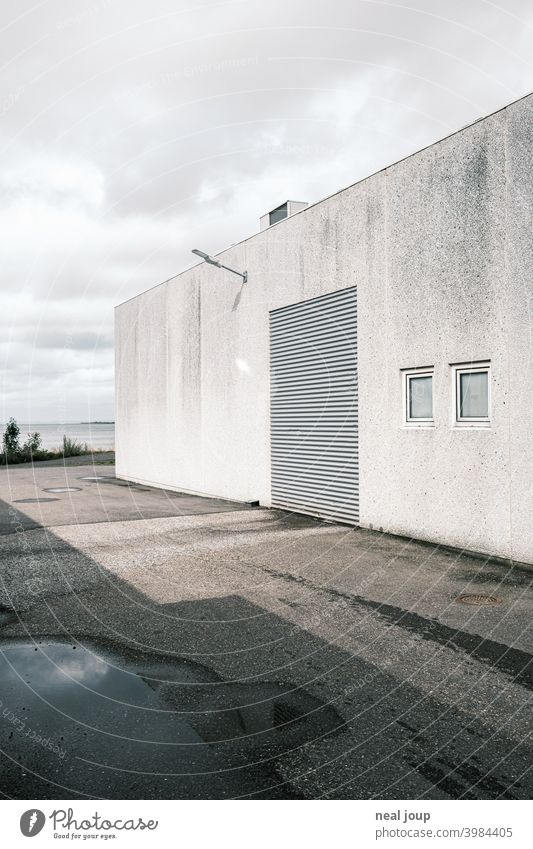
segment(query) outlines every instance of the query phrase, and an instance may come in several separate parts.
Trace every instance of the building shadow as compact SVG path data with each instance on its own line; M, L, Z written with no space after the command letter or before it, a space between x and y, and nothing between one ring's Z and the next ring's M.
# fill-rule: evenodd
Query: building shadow
M295 619L269 610L237 592L204 597L199 586L197 599L158 601L128 580L127 561L121 574L108 570L84 552L44 527L28 532L21 521L21 532L3 538L7 554L1 567L0 656L0 792L7 798L134 798L226 799L231 798L297 799L302 798L529 798L532 788L525 777L531 761L531 749L456 707L449 707L416 686L318 636L296 594L289 600Z

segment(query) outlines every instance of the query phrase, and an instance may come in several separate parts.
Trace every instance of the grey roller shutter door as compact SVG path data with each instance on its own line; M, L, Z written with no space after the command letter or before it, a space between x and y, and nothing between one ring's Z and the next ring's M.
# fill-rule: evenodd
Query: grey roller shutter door
M356 288L349 288L270 312L272 506L350 523L357 524L359 513L357 354L357 313Z

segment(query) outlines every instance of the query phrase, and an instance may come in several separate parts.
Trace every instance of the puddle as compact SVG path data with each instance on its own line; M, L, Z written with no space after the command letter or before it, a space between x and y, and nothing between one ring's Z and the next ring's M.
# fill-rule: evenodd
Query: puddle
M44 638L36 642L6 641L0 642L0 748L4 753L0 790L16 798L77 798L85 795L101 798L179 798L218 799L248 796L259 798L300 798L297 792L283 780L279 765L284 753L336 730L343 723L337 712L306 692L278 683L233 683L222 680L205 666L164 656L142 655L94 641L77 644Z
M502 565L499 570L495 568L485 567L481 567L477 570L467 570L455 573L453 577L460 585L475 584L489 584L494 585L497 590L500 586L523 587L531 587L533 583L533 573L526 568L521 568L517 566L511 566L507 567Z

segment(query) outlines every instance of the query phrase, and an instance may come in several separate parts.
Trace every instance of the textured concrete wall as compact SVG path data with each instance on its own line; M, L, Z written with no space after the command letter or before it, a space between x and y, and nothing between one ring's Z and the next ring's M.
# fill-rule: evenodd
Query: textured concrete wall
M250 274L246 286L235 276L203 264L117 307L117 471L120 476L165 487L270 504L268 312L272 309L356 284L358 291L359 325L360 506L362 525L533 563L533 452L531 221L532 179L530 165L533 99L529 97L223 252L223 262ZM451 363L484 359L492 362L492 425L484 429L453 428ZM411 429L402 427L401 368L434 365L434 429Z

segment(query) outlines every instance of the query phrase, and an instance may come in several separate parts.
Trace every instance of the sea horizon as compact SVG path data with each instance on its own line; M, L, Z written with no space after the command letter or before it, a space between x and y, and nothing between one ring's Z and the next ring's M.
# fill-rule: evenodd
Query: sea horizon
M20 430L20 444L24 442L28 433L38 432L42 439L42 448L49 450L60 448L62 444L64 436L87 445L89 448L101 450L114 450L115 436L115 422L100 420L83 422L74 420L69 422L64 421L46 422L23 422L16 420ZM6 427L4 422L1 429Z

